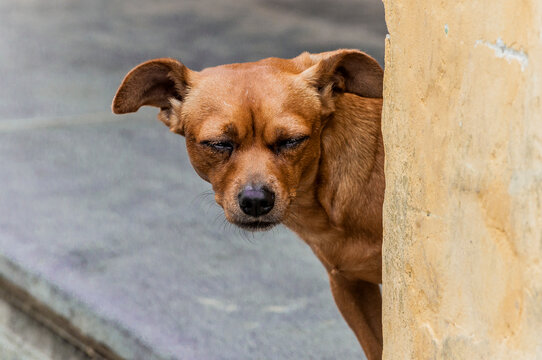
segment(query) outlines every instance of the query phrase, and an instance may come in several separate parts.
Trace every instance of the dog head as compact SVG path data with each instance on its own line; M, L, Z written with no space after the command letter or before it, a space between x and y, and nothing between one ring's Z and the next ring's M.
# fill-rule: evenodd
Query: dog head
M319 54L303 54L290 60L271 58L252 63L234 64L208 68L197 73L174 59L156 59L141 64L128 73L121 84L113 101L113 112L119 114L134 112L145 105L161 108L158 117L173 132L185 136L188 153L193 167L202 178L212 184L216 201L224 210L227 220L247 230L264 230L283 221L300 188L315 181L320 155L320 135L326 121L334 111L334 98L345 92L365 97L382 97L382 70L376 61L364 53L354 50L340 50Z

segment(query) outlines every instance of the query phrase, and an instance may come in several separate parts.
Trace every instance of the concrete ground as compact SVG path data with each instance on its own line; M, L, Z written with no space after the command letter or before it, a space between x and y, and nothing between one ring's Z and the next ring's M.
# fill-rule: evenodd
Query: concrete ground
M385 28L382 3L377 0L290 0L169 1L117 0L74 1L0 0L0 241L0 274L20 286L82 331L129 359L362 359L361 348L335 308L323 269L306 245L285 229L254 235L244 233L226 224L206 185L191 169L181 137L170 133L155 118L156 110L144 108L134 115L116 116L109 113L110 102L124 74L139 62L156 57L176 57L195 70L224 63L248 61L270 56L292 57L306 50L315 52L344 47L362 48L383 63Z

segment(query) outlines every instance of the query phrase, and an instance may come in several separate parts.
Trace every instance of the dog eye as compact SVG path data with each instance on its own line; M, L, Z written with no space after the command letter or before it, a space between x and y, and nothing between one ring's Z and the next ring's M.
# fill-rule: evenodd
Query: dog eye
M292 149L298 146L309 138L308 136L301 136L303 137L292 138L288 139L280 140L276 142L274 147L276 152L279 152L285 150Z
M234 148L234 144L232 142L228 141L203 141L199 144L201 144L210 148L218 152L226 152L230 153L232 152Z

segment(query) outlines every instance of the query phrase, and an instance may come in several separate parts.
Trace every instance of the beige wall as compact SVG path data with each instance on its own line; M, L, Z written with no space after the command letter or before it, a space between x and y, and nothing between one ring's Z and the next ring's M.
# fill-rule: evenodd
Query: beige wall
M387 40L383 127L386 155L387 188L384 209L384 322L385 359L542 359L542 1L488 0L470 1L384 0L390 36Z

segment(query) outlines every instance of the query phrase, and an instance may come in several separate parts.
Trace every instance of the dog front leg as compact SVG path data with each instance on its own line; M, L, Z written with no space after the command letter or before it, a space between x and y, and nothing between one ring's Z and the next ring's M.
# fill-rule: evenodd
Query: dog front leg
M342 315L355 334L369 360L380 360L382 356L383 339L382 332L382 300L379 286L375 284L359 280L354 281L346 279L340 275L329 274L331 289L336 303Z

